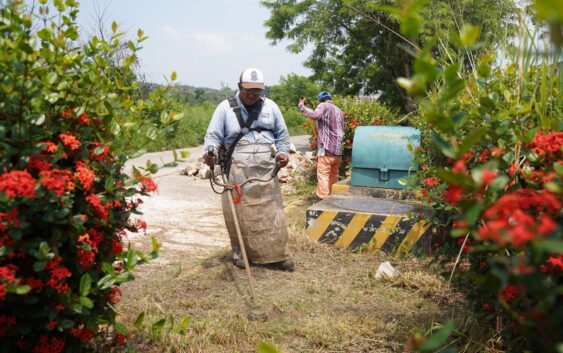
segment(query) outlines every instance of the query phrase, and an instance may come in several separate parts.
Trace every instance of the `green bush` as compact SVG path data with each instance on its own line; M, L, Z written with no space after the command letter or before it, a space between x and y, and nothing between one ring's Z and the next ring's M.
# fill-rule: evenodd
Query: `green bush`
M450 236L435 245L434 254L443 263L453 264L454 268L447 272L451 282L466 293L478 316L478 325L488 322L492 333L490 339L495 350L557 352L563 343L563 245L562 212L563 182L562 83L558 63L560 48L544 43L527 28L522 28L515 57L506 56L511 62L503 68L494 68L495 57L488 55L475 59L475 69L471 73L461 70L462 60L452 55L452 62L438 63L431 57L431 48L426 48L417 54L414 77L400 81L408 92L420 96L421 115L432 130L431 139L442 157L439 161L427 160L421 174L420 189L436 212L434 219L436 225L447 227ZM460 56L478 45L479 27L466 25L456 37ZM548 0L534 2L544 8L557 5ZM419 341L421 351L429 352L423 341ZM550 54L538 52L537 48L549 48ZM421 161L434 153L420 154ZM560 16L558 32L563 20ZM461 260L465 266L457 266Z
M139 44L147 38L139 30L137 40L127 42L130 53L117 60L113 54L124 47L116 23L112 27L112 33L106 40L95 37L83 44L78 43L78 30L75 24L79 4L72 0L54 1L52 6L41 0L32 15L21 1L4 1L0 13L0 212L0 352L85 352L87 343L110 326L116 328L115 344L123 343L128 330L116 322L115 306L119 300L121 283L133 279L132 268L148 260L146 256L122 243L126 230L137 232L146 230L146 223L138 215L139 195L145 195L156 190L154 182L138 169L128 176L122 170L132 144L140 145L159 136L159 128L144 118L159 112L163 126L174 119L174 113L161 112L161 107L166 105L161 90L156 90L148 100L136 101L131 98L137 86L131 70ZM156 171L156 166L150 165L148 169ZM159 247L153 239L155 250Z

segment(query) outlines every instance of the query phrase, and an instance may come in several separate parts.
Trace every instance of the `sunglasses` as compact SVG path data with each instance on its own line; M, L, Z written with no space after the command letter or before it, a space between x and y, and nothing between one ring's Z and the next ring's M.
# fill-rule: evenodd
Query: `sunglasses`
M264 91L263 90L259 88L249 89L243 88L241 89L245 91L246 92L248 92L252 94L260 94Z

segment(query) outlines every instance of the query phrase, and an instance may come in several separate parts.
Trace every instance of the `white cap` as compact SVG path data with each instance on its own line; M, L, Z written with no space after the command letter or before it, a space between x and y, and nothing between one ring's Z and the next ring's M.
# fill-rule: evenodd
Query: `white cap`
M265 88L263 75L261 71L255 68L246 68L241 74L239 79L239 83L243 88L250 89L263 89Z

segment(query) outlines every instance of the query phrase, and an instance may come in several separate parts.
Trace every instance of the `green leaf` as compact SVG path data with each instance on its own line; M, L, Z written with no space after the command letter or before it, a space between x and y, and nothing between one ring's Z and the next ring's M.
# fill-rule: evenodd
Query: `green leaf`
M182 113L175 113L172 115L172 119L175 121L181 120L184 116L186 114Z
M110 287L114 284L116 280L111 275L107 275L100 279L97 284L97 288L101 290L106 289Z
M152 250L155 252L158 252L160 248L160 245L156 239L156 237L152 236L151 237Z
M536 241L534 242L534 246L538 249L542 251L544 251L550 254L563 254L563 241L559 240L539 240L541 241Z
M89 293L91 288L92 280L92 279L89 273L86 273L81 277L79 287L79 292L81 296L87 296Z
M177 77L177 74L174 70L171 75L171 81L175 81Z
M114 21L112 24L111 29L112 27L112 32L114 33L116 32L118 28L118 24Z
M16 294L20 295L24 295L28 293L31 289L32 288L28 285L21 285L23 286L18 286L16 289Z
M434 352L443 346L444 346L448 338L453 331L454 327L453 321L450 320L442 326L425 342L422 345L419 349L421 353L427 353Z
M106 262L103 262L102 265L102 267L105 273L114 277L118 274L117 273L113 268L111 264Z
M94 306L93 302L87 297L83 296L82 295L79 299L79 302L85 307L89 309L92 309Z
M183 159L184 157L184 159L189 157L192 154L188 151L180 151L180 153L182 157Z
M41 272L45 268L46 262L44 261L37 261L33 263L33 268L35 272Z
M474 146L476 142L483 138L483 136L485 136L487 132L485 129L478 128L474 130L467 136L466 136L462 143L460 145L457 152L458 156L461 156L467 152Z
M129 335L129 332L126 326L120 323L116 322L115 324L114 322L114 327L117 332L121 334L126 336Z
M456 154L452 145L446 141L438 134L434 131L432 131L431 139L440 149L444 155L451 158L455 158Z
M166 319L162 319L154 323L153 324L151 327L151 333L156 336L163 328L166 322Z
M145 318L145 312L141 312L138 316L134 323L134 325L137 329L141 329L143 323Z
M464 24L461 31L460 38L461 44L465 46L471 46L475 44L479 38L480 34L480 26L475 26L467 24Z
M260 343L257 349L257 353L282 353L277 347L270 343L265 342L261 342L263 343Z

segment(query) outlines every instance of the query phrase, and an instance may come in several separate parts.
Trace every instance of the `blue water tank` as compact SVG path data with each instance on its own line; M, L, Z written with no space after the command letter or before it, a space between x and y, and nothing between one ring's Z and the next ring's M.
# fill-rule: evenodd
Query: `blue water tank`
M386 188L402 189L406 186L399 184L399 178L406 178L409 172L413 174L415 166L413 160L414 149L420 145L421 134L419 130L410 127L392 126L361 126L356 128L354 136L352 152L352 162L351 185Z

